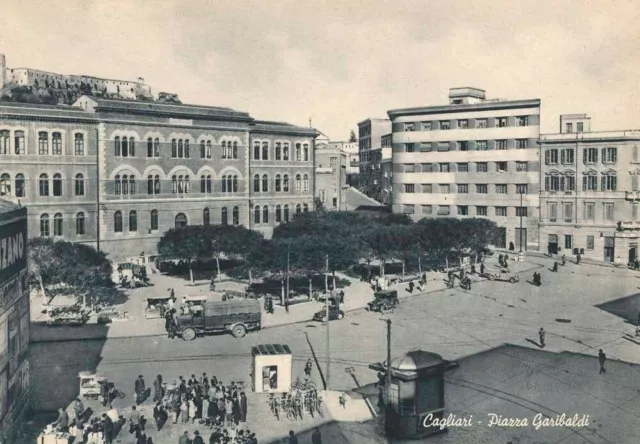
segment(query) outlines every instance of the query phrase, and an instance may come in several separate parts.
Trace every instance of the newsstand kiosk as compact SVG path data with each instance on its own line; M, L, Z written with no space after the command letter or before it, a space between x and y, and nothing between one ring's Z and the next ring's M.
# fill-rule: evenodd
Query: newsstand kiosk
M291 389L292 367L292 353L288 345L280 344L263 344L252 347L252 360L251 377L253 389L255 393L288 393Z
M434 419L440 420L444 417L445 403L444 373L458 364L444 360L440 355L420 350L415 350L408 353L391 361L391 369L389 393L389 398L386 403L385 429L388 436L399 438L419 439L428 436L448 431L432 425ZM385 365L375 364L369 367L386 373Z

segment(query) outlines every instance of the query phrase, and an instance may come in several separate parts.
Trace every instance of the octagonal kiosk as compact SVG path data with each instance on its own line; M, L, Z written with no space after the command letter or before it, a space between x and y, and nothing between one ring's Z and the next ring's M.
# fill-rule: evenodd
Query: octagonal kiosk
M391 436L401 438L420 438L430 435L447 431L432 425L433 419L442 419L444 415L445 402L444 393L444 374L446 370L457 365L443 359L440 355L420 350L408 352L408 354L391 360L391 383L389 389L389 401L387 405L386 432Z
M252 347L252 358L251 379L254 392L259 393L288 393L291 389L292 367L292 353L288 345L280 344L263 344Z

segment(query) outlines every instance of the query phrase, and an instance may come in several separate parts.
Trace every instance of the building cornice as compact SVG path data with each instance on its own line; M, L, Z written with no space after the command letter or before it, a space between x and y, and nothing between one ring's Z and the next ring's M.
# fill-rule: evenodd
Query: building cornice
M387 113L392 120L397 117L406 116L419 115L460 113L472 111L483 111L502 110L528 108L539 108L541 104L540 99L528 99L526 100L502 101L491 101L475 104L462 104L434 106L408 108L389 110Z

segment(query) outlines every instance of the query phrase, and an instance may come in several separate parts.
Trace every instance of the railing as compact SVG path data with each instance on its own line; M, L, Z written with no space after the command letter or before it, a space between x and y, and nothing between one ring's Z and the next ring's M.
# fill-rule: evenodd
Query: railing
M640 200L640 191L626 191L625 194L625 199L635 201Z

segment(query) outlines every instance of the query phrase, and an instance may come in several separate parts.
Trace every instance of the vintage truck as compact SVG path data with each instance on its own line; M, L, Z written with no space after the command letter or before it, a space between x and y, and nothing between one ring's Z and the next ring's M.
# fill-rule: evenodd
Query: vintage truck
M176 317L177 334L187 341L195 339L198 334L230 332L236 338L244 337L248 331L255 331L261 329L261 308L258 300L248 300L234 299L221 302L205 302L201 305L190 306L189 314Z

